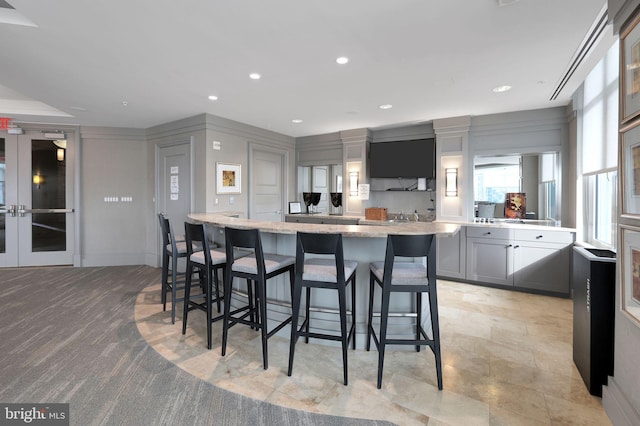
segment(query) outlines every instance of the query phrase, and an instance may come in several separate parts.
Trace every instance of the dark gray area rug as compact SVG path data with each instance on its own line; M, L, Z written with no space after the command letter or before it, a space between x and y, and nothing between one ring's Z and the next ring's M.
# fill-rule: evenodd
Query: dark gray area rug
M124 266L120 267L80 268L63 267L47 268L0 268L0 403L69 403L71 425L386 425L390 423L322 415L294 410L251 399L216 387L185 372L155 352L140 335L134 321L134 304L139 291L160 280L160 269L144 266Z

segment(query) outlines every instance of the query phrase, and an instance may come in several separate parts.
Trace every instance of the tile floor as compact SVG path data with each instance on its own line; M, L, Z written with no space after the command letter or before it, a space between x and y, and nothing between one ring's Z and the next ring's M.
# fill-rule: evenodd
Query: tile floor
M604 411L600 399L589 394L572 360L572 301L440 280L438 286L443 362L444 391L437 390L434 357L429 349L421 351L387 350L382 390L376 389L377 351L349 350L349 386L342 385L342 362L340 349L316 343L304 344L302 340L297 344L293 376L287 377L289 339L275 335L269 342L270 369L263 370L259 334L243 326L234 327L230 334L226 357L220 357L221 322L213 323L213 350L207 350L204 312L190 313L187 335L181 335L182 323L178 317L175 324L171 324L169 311L161 311L159 285L148 287L138 296L135 315L138 328L148 343L162 355L186 371L219 387L254 398L297 409L342 416L387 420L403 425L611 425Z

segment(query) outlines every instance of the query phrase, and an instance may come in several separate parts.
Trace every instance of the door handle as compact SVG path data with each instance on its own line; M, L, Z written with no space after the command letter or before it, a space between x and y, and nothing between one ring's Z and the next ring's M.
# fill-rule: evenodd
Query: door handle
M16 206L14 205L10 205L8 206L4 206L9 208L0 208L0 214L9 214L10 217L15 217L16 215Z
M74 208L48 209L27 209L25 205L18 205L18 213L20 217L24 217L28 213L34 214L43 213L70 213L74 212Z

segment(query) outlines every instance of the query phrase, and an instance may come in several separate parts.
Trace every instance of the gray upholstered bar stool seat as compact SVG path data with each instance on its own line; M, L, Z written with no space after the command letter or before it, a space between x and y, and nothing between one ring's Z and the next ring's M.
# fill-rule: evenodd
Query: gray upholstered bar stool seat
M264 369L268 369L268 355L267 340L292 321L290 316L284 320L270 331L268 330L267 315L267 280L288 272L291 286L293 291L295 257L264 253L262 247L260 231L256 229L238 229L227 227L225 231L225 245L227 261L225 270L224 287L224 295L230 295L232 290L232 284L235 277L246 279L248 288L248 304L231 312L231 297L225 297L224 302L223 334L222 341L222 356L225 355L229 328L237 324L245 324L261 331L261 335ZM237 253L243 250L250 250L254 253L238 259ZM251 288L253 284L255 291L255 305L251 295Z
M416 351L420 351L420 346L429 346L433 352L435 358L438 389L442 390L442 372L436 284L436 239L434 235L388 235L386 249L385 260L370 263L370 286L367 340L367 350L370 350L370 344L372 336L379 352L377 388L381 388L386 345L416 345ZM396 338L387 338L387 330L389 314L390 297L392 293L409 293L414 295L416 299L416 311L415 338L400 339ZM379 339L375 332L373 325L374 291L379 286L382 290ZM428 336L422 325L422 293L428 293L430 311L432 338ZM426 265L421 262L416 262L417 258L426 258ZM402 258L406 261L396 261L397 257Z
M172 324L175 323L176 302L184 301L182 297L178 297L177 292L184 289L185 279L185 272L178 271L178 258L187 258L187 243L183 240L179 241L173 230L171 223L161 212L158 216L162 235L162 279L161 302L163 305L163 310L166 310L167 297L167 293L171 291L171 318Z
M347 352L349 341L353 341L353 349L355 349L355 304L356 296L355 283L357 262L344 259L341 234L319 234L298 232L296 247L296 275L292 297L292 318L288 376L292 374L295 346L299 337L304 336L307 344L310 337L341 342L342 348L344 385L348 385L348 373ZM311 288L320 288L337 290L339 303L340 335L326 333L310 332ZM347 332L346 286L351 283L351 326ZM301 302L302 288L306 288L306 300L305 317L301 327L297 326ZM317 257L306 258L305 254L329 256L321 258Z

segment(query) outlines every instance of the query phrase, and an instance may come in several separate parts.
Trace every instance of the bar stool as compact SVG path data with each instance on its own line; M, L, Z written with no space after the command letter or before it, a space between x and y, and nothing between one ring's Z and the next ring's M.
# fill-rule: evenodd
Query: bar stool
M176 303L184 299L177 297L177 290L184 289L181 285L185 283L185 272L178 272L178 258L187 258L187 246L185 241L176 241L175 235L169 219L168 219L162 213L158 214L162 235L162 283L161 302L163 305L163 311L166 311L167 292L171 290L171 320L173 325L175 322L175 311Z
M241 323L261 330L261 334L264 370L268 369L268 359L267 340L290 322L292 317L287 318L272 330L268 331L267 321L266 286L267 280L281 274L288 272L291 286L293 292L295 258L273 254L264 254L259 229L238 229L226 227L225 232L225 243L227 261L225 270L224 289L224 295L230 295L234 277L245 278L249 289L254 282L255 286L256 305L252 307L252 299L249 295L249 302L247 306L231 311L231 297L224 297L224 310L222 348L222 357L226 352L228 329L234 325ZM238 259L233 249L248 249L253 250L252 254Z
M370 351L370 341L372 336L379 352L377 387L381 389L385 350L386 344L411 345L416 345L416 351L420 351L420 346L429 346L435 355L438 389L442 391L442 369L436 285L436 238L432 235L388 235L387 242L385 260L370 263L370 286L367 339L367 351ZM395 292L412 293L416 294L416 339L387 339L387 332L390 294ZM377 283L382 289L380 334L379 341L372 327L374 291ZM422 302L421 293L428 293L431 319L432 338L428 337L422 326ZM422 263L408 262L396 262L395 257L416 258L426 258L426 267Z
M344 260L342 238L342 234L322 234L297 232L295 278L292 297L292 317L289 359L288 376L292 374L295 346L299 337L304 336L307 344L310 337L328 340L340 341L342 345L344 385L348 385L347 351L350 341L353 341L353 349L355 349L355 303L356 297L355 282L357 262ZM338 293L341 335L336 335L325 333L309 332L311 296L311 288L318 288L335 289ZM306 287L306 301L305 318L299 330L297 326L302 292L302 287ZM351 284L351 328L347 331L346 285ZM305 259L305 254L326 255L332 255L333 258L321 258L317 257Z
M186 282L185 287L183 318L182 335L186 334L188 313L195 309L201 310L206 313L207 325L207 346L210 350L212 346L212 323L223 318L221 314L213 318L213 303L217 303L217 312L221 313L221 300L225 297L220 295L218 271L222 270L224 275L224 268L226 264L226 252L220 249L213 249L212 244L207 237L207 228L205 224L196 224L185 222L185 233L187 252ZM204 290L202 294L191 295L192 279L194 272L198 272L201 278L201 286ZM193 250L202 246L204 250ZM198 302L199 298L204 300Z

